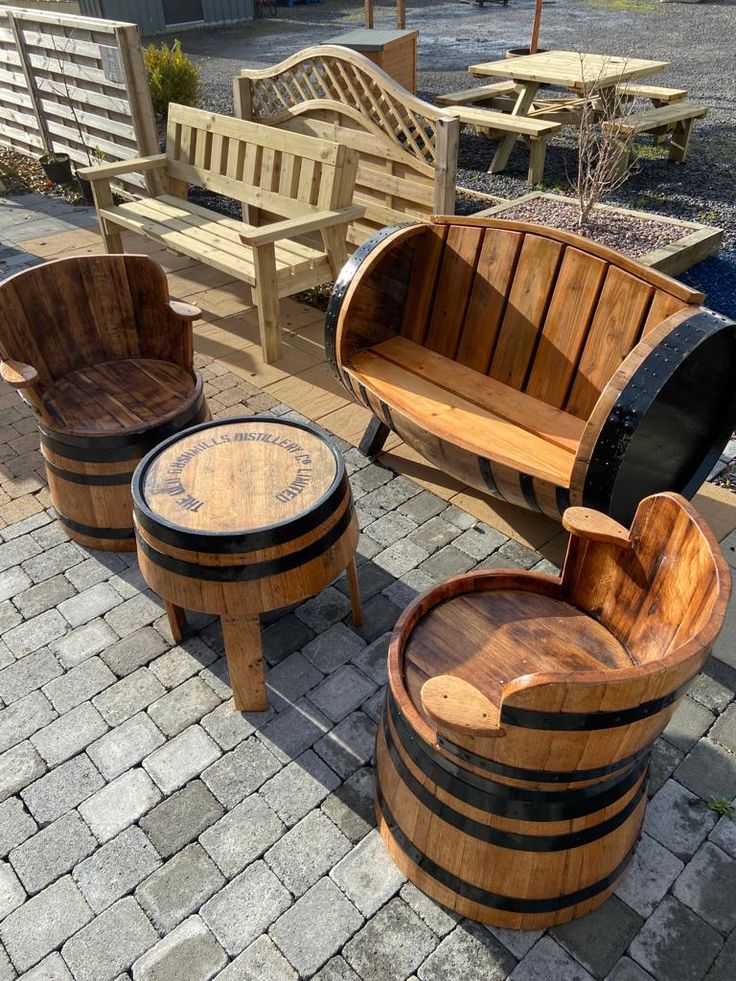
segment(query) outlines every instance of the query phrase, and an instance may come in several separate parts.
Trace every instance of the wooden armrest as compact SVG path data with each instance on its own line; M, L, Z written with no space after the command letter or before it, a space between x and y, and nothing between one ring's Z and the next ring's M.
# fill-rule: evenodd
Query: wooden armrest
M327 210L314 212L306 216L288 219L270 224L261 228L246 230L240 233L240 238L243 243L254 247L276 242L281 239L293 237L332 226L353 221L363 216L365 209L362 205L353 204L334 211Z
M90 181L107 179L125 173L150 170L165 167L167 160L166 154L159 154L150 156L139 157L117 162L78 169L77 174Z
M29 365L18 361L8 360L10 361L0 361L0 377L13 388L22 389L30 387L38 383L39 377L36 369Z
M500 714L499 707L495 705L473 685L460 678L449 675L441 675L428 680L421 689L420 696L424 710L436 724L439 731L448 731L450 735L497 737L505 735L500 726Z
M562 520L563 527L572 534L589 540L622 548L628 547L630 543L629 532L626 528L612 518L602 513L583 507L571 507L564 512Z
M174 300L170 300L168 304L171 311L178 317L192 321L201 317L202 312L200 308L181 301Z

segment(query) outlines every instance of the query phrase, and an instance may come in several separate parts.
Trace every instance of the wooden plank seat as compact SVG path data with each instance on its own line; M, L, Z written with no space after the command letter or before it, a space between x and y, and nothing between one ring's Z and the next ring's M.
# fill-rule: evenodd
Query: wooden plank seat
M672 133L669 154L669 159L676 162L685 162L694 121L707 115L709 106L679 101L672 104L649 109L629 115L606 125L613 126L623 135L633 139L637 134L648 133L657 136ZM627 166L631 151L631 144L622 154L622 166Z
M394 630L388 650L388 688L377 735L374 791L379 830L392 858L414 885L458 914L506 929L541 929L588 914L604 902L624 876L637 846L646 806L652 745L674 715L688 684L702 668L724 622L731 586L730 572L713 533L681 496L664 492L643 499L629 528L598 512L576 506L567 510L562 521L571 538L560 577L509 569L482 570L456 576L425 591L403 613Z
M193 367L192 323L201 313L196 307L170 300L165 271L148 256L98 255L63 259L39 265L6 279L0 287L0 376L34 407L52 502L68 535L87 547L128 551L135 548L130 483L139 460L163 439L209 418L201 376Z
M334 372L351 395L374 414L360 447L368 456L379 452L390 430L438 467L472 488L559 519L568 504L590 506L629 522L639 501L650 492L670 488L691 496L705 479L736 426L736 324L699 307L704 295L628 258L578 236L537 225L481 218L437 217L431 222L390 229L375 237L341 273L326 313L325 346Z
M121 229L134 231L234 276L252 287L252 299L257 308L263 357L268 363L277 360L282 354L279 298L332 280L347 256L346 241L348 224L363 215L363 206L352 203L358 159L356 152L347 146L298 134L285 134L272 128L171 103L168 116L166 154L89 168L79 172L91 181L102 234L108 253L123 252ZM187 201L188 186L197 185L240 201L247 220L241 223ZM111 178L142 169L149 171L155 193L115 205L110 185Z
M638 84L634 82L627 82L616 87L618 93L627 98L649 98L655 107L681 102L687 97L687 90L644 84Z
M480 105L491 102L499 97L515 95L517 91L517 84L512 80L503 80L498 82L494 82L435 96L435 102L441 106Z
M533 184L539 183L543 177L547 138L561 130L562 123L556 121L540 119L472 106L455 105L447 107L446 111L456 117L461 125L474 125L483 135L496 135L509 133L525 136L530 142L530 155L528 173L528 183ZM491 172L495 165L491 164Z

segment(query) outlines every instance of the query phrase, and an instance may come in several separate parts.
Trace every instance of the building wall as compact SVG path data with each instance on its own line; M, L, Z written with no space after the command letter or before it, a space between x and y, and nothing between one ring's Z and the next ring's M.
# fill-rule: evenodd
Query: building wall
M143 35L165 32L169 30L181 30L179 24L174 28L167 27L163 14L163 5L160 0L79 0L82 14L137 23ZM254 16L254 0L203 0L203 10L206 23L213 24L242 22L252 20Z
M71 15L79 15L81 11L78 0L0 0L0 7L6 6L16 7L24 9L31 9L51 13L59 13Z

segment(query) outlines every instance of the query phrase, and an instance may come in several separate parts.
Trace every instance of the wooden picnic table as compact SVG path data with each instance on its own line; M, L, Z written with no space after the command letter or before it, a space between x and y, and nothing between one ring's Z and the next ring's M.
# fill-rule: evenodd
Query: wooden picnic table
M567 88L578 94L586 92L593 83L596 87L597 95L605 94L607 88L613 89L619 84L662 72L669 67L669 62L555 50L473 65L467 70L476 77L497 76L514 80L519 90L511 115L527 116L533 105L539 87L544 84ZM507 133L499 144L490 169L495 173L505 168L517 137L516 133Z

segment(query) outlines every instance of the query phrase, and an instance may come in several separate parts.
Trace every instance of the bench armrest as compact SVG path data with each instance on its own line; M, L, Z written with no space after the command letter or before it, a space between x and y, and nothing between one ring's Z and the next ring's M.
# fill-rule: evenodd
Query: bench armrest
M170 310L176 317L192 321L201 317L201 309L193 305L175 300L170 300L168 304Z
M570 507L564 512L562 520L563 527L572 534L587 540L613 546L617 548L626 548L630 546L629 531L622 525L611 517L600 512L584 507Z
M107 179L122 174L140 171L146 171L165 167L167 160L166 154L159 154L151 156L139 157L117 162L78 169L77 173L82 177L90 181Z
M250 229L240 233L241 241L245 244L254 247L273 243L279 240L305 234L325 228L340 224L346 224L363 216L365 209L362 205L353 204L334 211L316 211L306 216L288 219L259 228Z
M36 369L29 365L18 361L10 360L5 361L0 361L0 378L13 388L18 389L22 389L34 386L38 383L39 377Z

